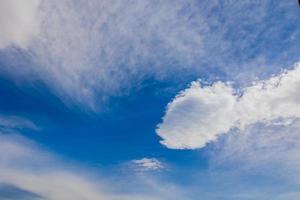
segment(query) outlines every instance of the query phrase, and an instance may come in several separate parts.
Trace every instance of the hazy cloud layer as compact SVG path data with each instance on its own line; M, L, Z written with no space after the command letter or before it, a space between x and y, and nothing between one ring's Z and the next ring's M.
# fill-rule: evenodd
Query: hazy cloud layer
M271 174L272 173L278 173L278 175L298 184L300 184L298 177L300 174L299 164L300 160L299 154L300 150L300 125L299 120L296 120L288 126L280 124L271 125L259 124L249 126L240 134L236 132L228 135L217 145L214 153L211 157L212 165L220 167L220 166L227 167L238 165L241 171L252 171L255 175L259 169L269 169L268 173L263 170L259 173ZM284 171L286 171L286 175L284 175Z
M27 139L19 135L6 135L0 134L0 148L1 152L0 167L0 182L8 187L0 188L0 198L9 195L11 196L10 191L15 190L14 198L23 199L29 197L33 199L45 199L54 200L69 199L80 200L84 199L89 200L137 200L141 199L150 200L165 200L179 196L182 199L190 199L183 195L183 191L181 187L177 187L168 182L157 180L153 177L149 177L145 176L137 177L134 171L128 170L125 175L116 177L112 174L106 176L100 175L101 171L91 171L78 165L63 161L55 155L43 150ZM17 192L19 192L16 198Z
M299 194L298 189L300 184L299 180L300 174L299 163L300 165L300 156L299 158L300 146L299 139L300 127L299 120L294 120L289 126L277 124L273 125L257 124L246 127L242 132L235 132L227 135L220 141L213 145L215 147L209 149L210 169L214 180L213 185L221 185L225 182L227 186L223 194L228 199L234 199L232 193L237 194L236 199L261 199L296 200ZM234 189L234 186L241 186Z
M300 96L299 92L300 84L300 65L295 63L295 68L291 70L287 70L266 80L254 82L252 85L241 90L235 90L229 83L217 82L210 86L201 86L200 82L193 82L189 88L183 91L178 95L174 99L168 106L162 123L158 125L157 132L162 139L161 143L170 148L179 149L191 149L204 147L208 143L216 140L219 135L229 132L233 128L237 128L242 130L248 125L258 123L287 125L295 119L300 117Z

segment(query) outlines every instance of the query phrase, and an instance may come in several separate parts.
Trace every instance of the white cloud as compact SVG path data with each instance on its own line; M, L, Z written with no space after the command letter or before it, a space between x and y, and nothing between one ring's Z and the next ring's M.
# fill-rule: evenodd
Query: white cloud
M26 48L31 40L38 35L39 31L39 19L38 15L39 7L40 0L29 0L25 1L13 0L0 0L0 49L2 49L11 46L17 46L22 48Z
M288 124L293 120L300 117L300 95L299 91L300 85L300 65L298 62L292 70L287 70L278 75L262 81L258 81L240 91L233 89L231 85L227 83L218 82L210 86L202 87L199 82L193 82L191 87L182 92L168 105L167 110L162 123L158 125L157 132L159 136L164 140L160 141L169 148L180 149L190 149L203 147L208 143L216 140L219 135L226 133L233 128L244 129L245 126L259 122L269 124Z
M163 139L162 143L170 148L192 148L203 147L207 142L215 140L217 135L218 135L229 130L235 120L235 115L231 112L234 108L236 101L235 97L232 94L232 88L220 82L215 84L211 87L201 88L200 83L194 81L190 87L182 92L168 105L166 113L163 119L163 123L159 125L157 132Z
M141 158L143 159L135 160L132 161L135 166L136 164L135 168L139 171L143 171L156 170L161 170L165 168L165 167L158 159L154 158Z

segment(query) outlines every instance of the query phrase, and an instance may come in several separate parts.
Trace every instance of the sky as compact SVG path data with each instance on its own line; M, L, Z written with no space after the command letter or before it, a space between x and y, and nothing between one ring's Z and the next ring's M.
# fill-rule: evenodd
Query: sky
M126 1L118 0L26 0L0 0L0 200L156 200L180 199L185 200L298 200L300 193L300 12L297 0L130 0Z

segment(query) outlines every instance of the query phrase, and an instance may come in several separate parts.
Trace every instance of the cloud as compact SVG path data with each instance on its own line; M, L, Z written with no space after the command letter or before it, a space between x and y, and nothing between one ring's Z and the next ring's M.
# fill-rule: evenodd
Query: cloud
M132 163L137 166L136 167L138 171L150 171L148 170L152 171L161 170L165 168L164 166L158 159L154 158L144 158L137 160L133 160Z
M8 116L0 115L0 131L2 128L2 131L12 131L16 129L21 129L25 128L29 129L33 129L37 130L38 128L32 121L22 118L14 116Z
M169 148L180 149L191 149L204 147L208 143L216 140L219 135L229 132L231 129L236 128L243 130L247 125L258 123L273 124L289 124L295 119L300 117L300 97L299 93L300 83L300 65L298 62L292 70L286 70L280 74L272 77L266 80L256 81L252 85L241 90L235 90L229 83L217 82L209 86L202 87L200 82L193 82L189 88L183 91L178 95L169 104L162 123L158 125L157 132L162 139L161 143Z
M167 80L174 77L180 77L182 81L193 75L204 76L208 74L221 74L241 80L251 81L254 76L278 71L278 65L285 61L290 62L294 60L299 49L298 41L300 30L298 24L298 8L292 2L267 0L263 2L253 1L234 2L236 1L207 0L199 2L193 0L159 1L99 1L95 0L89 1L53 0L55 1L42 1L38 8L39 14L34 20L40 21L39 32L27 46L27 50L19 51L8 50L4 52L6 63L1 69L0 73L6 76L17 76L18 82L23 79L31 81L35 84L40 81L45 84L68 105L80 105L89 110L97 111L103 102L111 96L126 94L131 87L138 85L146 78L152 77L156 80ZM20 2L12 13L19 13ZM27 38L21 31L12 31L18 33ZM272 69L267 67L270 62Z
M299 170L300 159L299 155L300 149L300 141L299 143L300 135L300 122L299 119L292 121L287 127L285 124L257 124L251 125L244 129L242 133L237 132L227 135L220 143L216 149L212 152L211 159L211 164L214 166L225 167L238 165L241 171L248 171L254 173L261 173L275 176L287 178L290 181L300 184L298 176L300 176L300 168ZM268 173L264 170L259 172L260 169L268 169ZM293 174L293 176L289 175Z
M213 185L213 188L220 187L224 189L222 193L224 199L234 199L232 194L237 194L236 199L278 199L283 200L296 199L300 182L300 168L299 170L300 159L299 155L300 149L299 136L300 138L300 121L297 119L288 125L284 124L254 124L247 126L242 132L236 131L227 135L210 148L205 149L209 159L209 168L208 172L202 172L201 178L212 181L209 184L207 180L205 184Z
M39 34L39 18L38 16L40 0L29 0L25 2L16 0L1 0L0 3L0 50L7 47L11 46L15 46L23 48L27 47L32 39Z
M231 114L236 102L235 98L232 94L232 88L228 87L222 83L215 83L212 87L202 88L198 82L193 82L190 87L182 92L169 104L162 124L158 125L157 133L163 138L162 144L163 144L170 148L192 148L203 147L207 142L215 140L217 135L224 132L227 132L233 124L235 115Z
M21 73L28 78L27 74L35 74L30 78L42 80L61 97L63 101L67 103L84 104L87 109L97 110L96 102L105 100L107 96L116 95L131 85L134 79L137 85L145 74L161 74L162 66L169 63L169 59L174 59L174 62L184 62L192 56L200 53L202 48L202 37L201 33L205 31L206 25L200 14L192 7L196 2L174 1L131 1L127 2L121 1L99 1L93 0L88 3L84 1L42 1L40 20L41 20L40 33L30 45L29 49L26 53L33 64L23 68L21 72L11 71L6 73Z

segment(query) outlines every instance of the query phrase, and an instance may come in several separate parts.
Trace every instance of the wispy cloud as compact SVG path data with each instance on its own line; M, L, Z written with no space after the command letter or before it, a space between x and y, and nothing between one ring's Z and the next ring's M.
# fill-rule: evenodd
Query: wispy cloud
M297 177L300 175L299 163L300 163L299 153L300 149L299 135L300 127L299 120L296 120L288 126L280 124L271 125L261 124L257 124L249 126L240 134L238 133L233 133L226 136L214 150L211 156L212 165L221 167L236 166L238 165L241 171L248 171L251 173L255 173L260 169L268 169L268 171L262 170L262 173L274 176L278 175L278 177L285 178L298 184L300 184Z
M10 116L0 115L0 130L3 129L1 130L5 132L10 131L12 131L16 129L21 129L25 128L29 129L33 129L37 130L38 128L32 121L22 118L15 116Z
M22 191L23 191L24 199L28 194L32 194L43 199L104 199L105 195L89 180L71 170L66 170L67 166L55 156L39 147L33 142L18 134L18 129L22 123L22 121L27 122L29 120L22 120L19 118L13 123L6 123L7 121L12 122L11 118L7 120L1 120L2 129L0 135L1 140L0 143L1 154L0 165L0 177L1 183ZM0 195L1 198L4 198L4 190ZM14 128L13 124L17 124Z
M8 58L13 57L13 61L2 67L1 72L7 74L19 74L18 78L41 80L54 91L67 104L80 104L92 110L97 110L102 101L106 100L109 96L123 94L133 85L137 84L146 77L153 77L160 79L171 77L177 74L184 76L192 75L223 74L247 82L257 75L261 76L262 72L266 74L278 71L280 65L285 61L295 60L298 47L299 29L298 11L292 1L245 1L241 2L216 0L198 2L193 0L185 1L101 1L72 1L68 0L58 1L41 1L38 11L39 30L39 34L27 45L27 51L22 51L22 60L18 60L16 55L11 55L11 51L4 51ZM35 6L30 11L30 16L35 16ZM30 64L24 64L24 55ZM19 13L16 5L13 13ZM268 64L272 65L273 69L267 68Z
M33 66L23 70L35 74L35 79L42 79L65 101L83 104L92 109L96 109L95 101L101 101L101 98L118 93L129 85L137 74L160 74L161 68L172 59L176 62L187 61L189 57L200 52L202 48L202 37L201 32L205 31L205 23L201 16L192 6L193 2L177 1L131 1L127 2L121 1L72 1L66 0L64 1L43 1L41 5L41 32L29 46L29 52L35 62ZM141 67L148 63L147 67ZM142 78L138 75L137 79Z
M155 158L141 158L143 159L133 160L132 162L135 166L133 167L135 167L137 171L154 171L161 170L165 168L164 164L162 162Z
M33 146L35 144L20 136L9 135L9 136L0 135L0 148L1 152L0 167L0 179L2 184L8 185L22 191L23 198L31 195L45 199L53 200L68 199L80 200L82 199L93 200L97 199L102 200L136 200L140 199L151 200L163 200L179 196L183 199L188 199L183 194L181 187L177 187L168 182L157 180L153 177L147 176L135 177L133 171L129 171L127 175L115 177L112 173L106 176L100 175L101 169L99 173L90 171L86 168L66 162L58 158L53 154ZM0 190L0 199L10 191L5 190L5 192Z
M299 120L296 120L288 126L282 125L271 125L257 124L246 127L244 131L229 134L221 140L216 143L212 148L207 149L210 161L210 167L208 172L201 173L200 177L204 178L212 182L206 184L222 188L222 194L224 199L274 199L282 200L297 199L299 184L300 186L299 177L300 173L299 168L299 153L300 149L299 142ZM207 195L215 196L212 193ZM213 199L218 197L219 193ZM237 196L232 195L233 193Z

